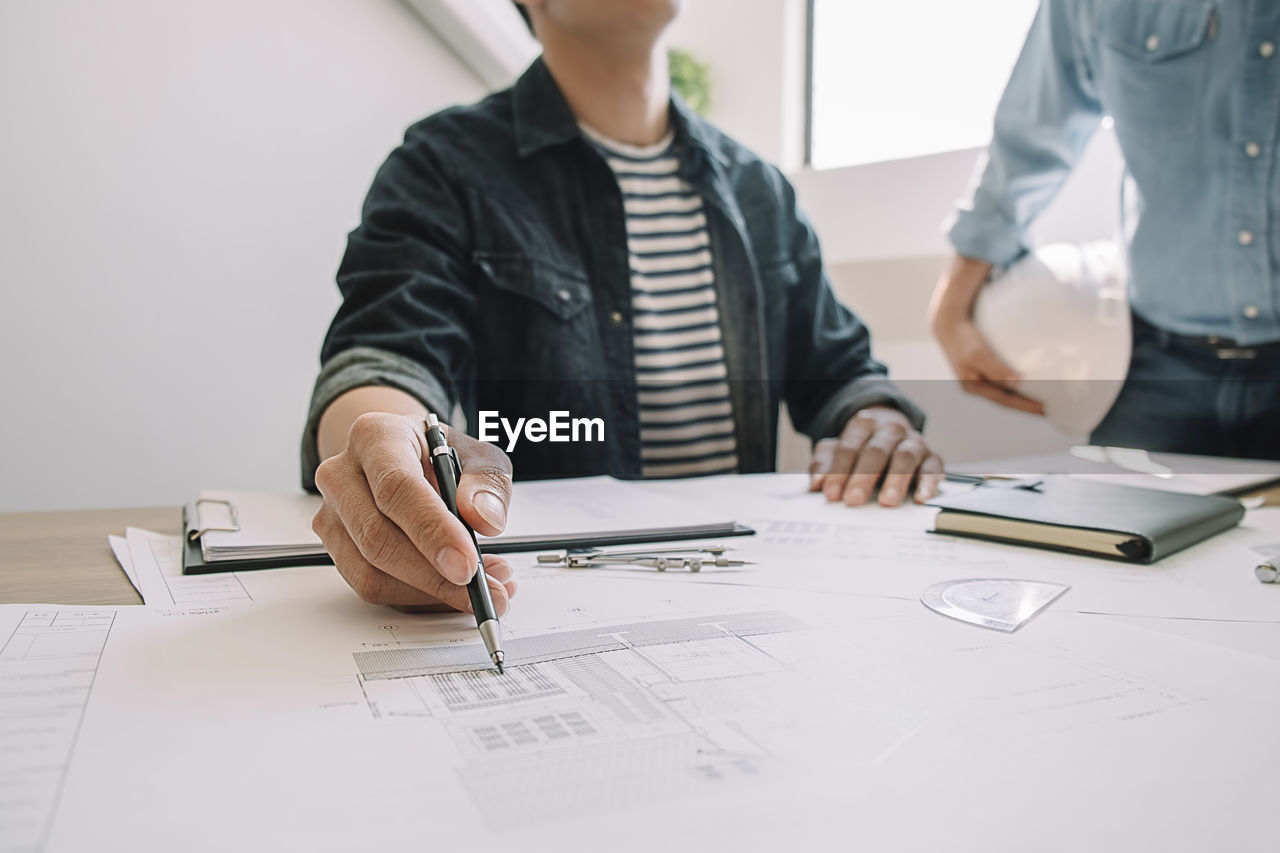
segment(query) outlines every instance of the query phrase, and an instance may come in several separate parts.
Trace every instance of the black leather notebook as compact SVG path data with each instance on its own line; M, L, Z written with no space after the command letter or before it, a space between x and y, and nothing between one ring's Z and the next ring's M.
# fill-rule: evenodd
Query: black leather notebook
M992 481L964 494L936 498L929 504L940 508L934 532L1026 545L1140 563L1152 563L1240 523L1245 508L1234 498L1212 495L1194 495L1062 478L1013 485Z

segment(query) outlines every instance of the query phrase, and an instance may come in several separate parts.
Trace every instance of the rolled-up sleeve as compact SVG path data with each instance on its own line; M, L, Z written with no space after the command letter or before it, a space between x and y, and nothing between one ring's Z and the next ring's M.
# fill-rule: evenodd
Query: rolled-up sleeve
M1104 114L1091 75L1082 27L1089 25L1079 0L1042 0L1020 55L996 111L992 141L976 167L973 185L943 226L957 253L1001 266L1008 265L1031 248L1029 229L1036 216L1049 204L1080 157Z
M356 347L341 352L324 363L313 390L302 441L302 483L305 490L315 491L314 474L320 462L317 437L320 418L331 403L346 392L362 387L376 386L396 388L413 396L431 412L448 414L452 408L449 397L439 380L417 362L392 352L366 347Z
M317 435L320 418L333 400L350 390L366 386L394 387L413 395L430 410L447 416L453 409L474 358L470 329L475 310L475 295L468 278L471 239L463 207L456 195L458 184L436 165L422 131L414 127L380 169L365 200L361 223L351 234L336 280L344 299L327 333L321 352L321 370L314 386L301 445L301 469L303 488L314 491L314 473L319 463Z

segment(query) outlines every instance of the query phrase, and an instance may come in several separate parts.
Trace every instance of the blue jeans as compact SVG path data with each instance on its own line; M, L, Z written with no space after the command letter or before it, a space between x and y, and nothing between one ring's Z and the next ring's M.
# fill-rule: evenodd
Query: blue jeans
M1154 451L1280 460L1280 344L1253 349L1254 358L1222 358L1211 344L1172 335L1133 316L1133 351L1127 379L1115 404L1091 436L1093 444L1139 448Z

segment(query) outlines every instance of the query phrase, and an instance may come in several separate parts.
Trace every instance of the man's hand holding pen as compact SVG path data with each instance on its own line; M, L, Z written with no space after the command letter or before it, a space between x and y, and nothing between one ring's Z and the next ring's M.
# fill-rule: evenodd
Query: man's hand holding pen
M360 416L352 425L346 449L322 463L316 471L316 485L325 499L312 525L331 555L340 574L364 601L413 610L446 609L471 610L466 584L475 574L478 557L472 537L447 508L437 491L421 417L373 413ZM457 452L462 474L457 491L458 512L477 533L496 536L505 528L511 492L511 462L499 448L450 430L447 438ZM484 563L494 610L502 617L517 589L511 564L503 557L489 556Z
M312 524L343 577L364 601L411 610L472 610L467 584L476 572L478 557L473 539L440 497L421 416L374 413L358 416L350 429L345 449L320 464L315 483L325 499ZM909 495L919 502L933 496L942 477L942 463L899 411L873 406L852 418L840 438L820 441L815 448L810 488L850 504L865 503L881 479L880 504L895 505ZM479 534L493 536L504 531L511 494L511 462L500 448L450 429L446 438L457 454L461 470L457 491L458 514ZM501 556L489 556L484 563L495 616L504 616L517 589L511 564Z

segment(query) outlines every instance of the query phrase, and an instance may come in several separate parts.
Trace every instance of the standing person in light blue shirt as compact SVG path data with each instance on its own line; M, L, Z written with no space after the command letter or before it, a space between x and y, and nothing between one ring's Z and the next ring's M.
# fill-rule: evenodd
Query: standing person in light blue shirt
M1007 265L1029 250L1028 228L1069 174L1104 115L1111 115L1128 170L1121 193L1134 327L1134 349L1127 381L1116 403L1091 437L1095 443L1214 455L1280 458L1280 209L1280 54L1280 1L1261 0L1043 0L996 114L993 139L969 196L962 201L947 230L957 255L940 281L930 310L933 330L966 390L1023 411L1042 412L1039 404L1017 393L1018 375L996 357L971 321L974 301L993 266Z

